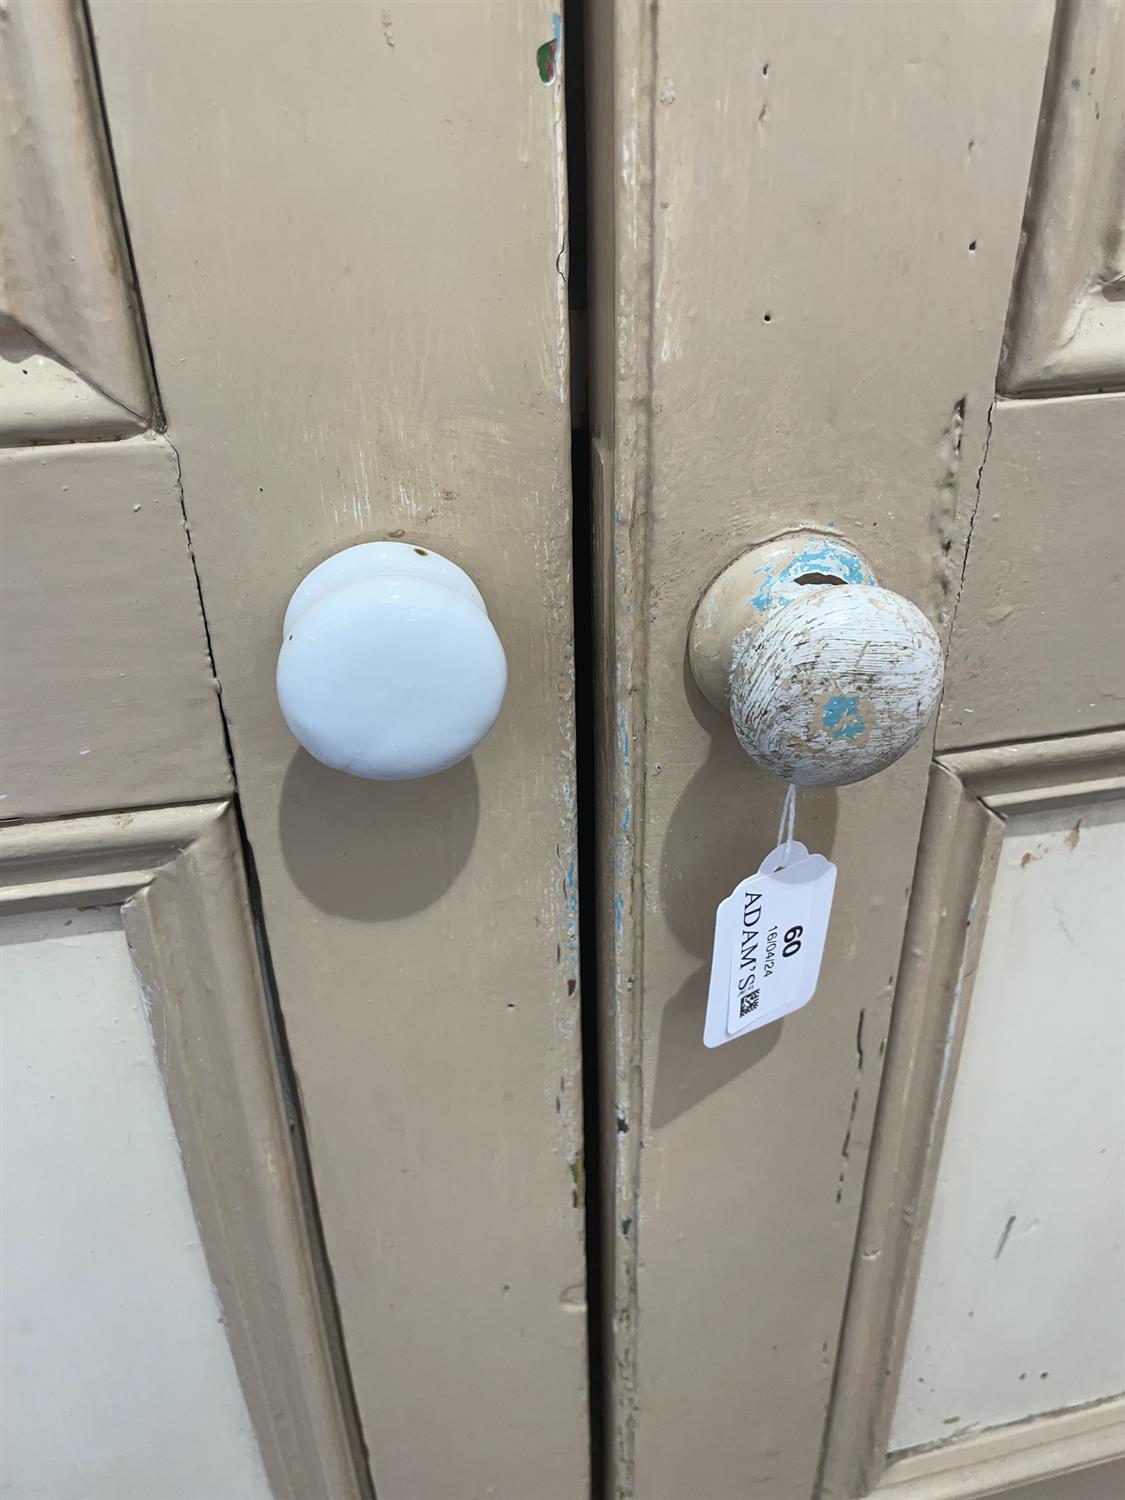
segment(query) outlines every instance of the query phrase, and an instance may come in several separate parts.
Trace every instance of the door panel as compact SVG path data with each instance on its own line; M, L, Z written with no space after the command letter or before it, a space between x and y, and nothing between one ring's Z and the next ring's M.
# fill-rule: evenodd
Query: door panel
M3 203L3 241L0 253L0 444L124 436L146 429L153 414L152 385L120 231L118 207L102 126L82 9L66 0L36 0L7 6L0 21L0 106L4 127L0 148L0 199Z
M1119 1085L1125 1054L1119 1019L1121 960L1108 911L1119 911L1125 880L1120 833L1121 790L1125 785L1125 733L1116 732L943 755L933 768L827 1437L823 1493L834 1496L898 1493L941 1500L1002 1492L1013 1483L1099 1462L1124 1450L1120 1368L1122 1202L1114 1163L1125 1148ZM1102 913L1073 948L1064 931L1089 903ZM1081 854L1082 831L1092 823L1095 841ZM1069 996L1066 1021L1056 1015L1060 993ZM1103 1404L1059 1415L1060 1407ZM1052 1171L1043 1153L1059 1151Z
M216 1500L265 1500L270 1491L195 1226L181 1159L146 1022L142 996L118 913L111 908L61 909L0 916L0 971L2 975L4 1139L34 1144L34 1151L0 1154L0 1187L7 1224L21 1227L2 1244L6 1487L19 1496L110 1494L121 1498L214 1496ZM147 1434L144 1445L122 1444L121 1436L136 1422ZM60 1441L58 1409L71 1415L66 1441ZM144 1263L160 1264L160 1278L137 1276ZM51 1178L60 1190L45 1195L38 1184Z
M101 126L86 32L78 7L61 0L7 6L0 21L0 215L0 523L5 559L0 574L0 634L8 645L3 667L5 722L0 748L0 819L39 817L227 795L231 784L198 593L184 534L175 453L147 428L153 413L152 386Z
M1125 1038L1119 1024L1125 965L1118 940L1125 879L1120 823L1125 767L1121 626L1124 611L1120 441L1125 359L1115 298L1119 244L1123 26L1121 6L1074 3L1059 7L988 452L951 645L934 770L846 1319L825 1463L825 1494L934 1497L1040 1494L1049 1499L1120 1494L1125 1454L1125 1285L1122 1281Z
M973 533L973 564L966 574L941 718L940 743L946 747L1064 734L1121 724L1125 718L1125 653L1108 648L1125 612L1125 585L1120 560L1125 543L1125 514L1121 503L1122 427L1125 422L1125 241L1125 181L1120 166L1125 143L1125 8L1116 0L1067 0L1059 5L1025 221L1025 236L1003 348L990 442Z
M1125 1490L1125 1463L1112 1463L1090 1468L1067 1472L1058 1478L1031 1485L1005 1489L1005 1500L1116 1500Z
M4 667L5 727L0 755L0 818L29 818L223 796L232 788L199 596L183 526L176 455L164 438L151 434L116 442L46 444L48 428L42 427L40 447L0 449L0 512L5 554L0 580L0 632L21 649L6 652Z
M892 1451L922 1446L1043 1413L1097 1402L1125 1391L1125 1017L1119 991L1106 976L1125 974L1125 799L1083 801L1080 796L1064 804L1013 811L1004 821L987 911L973 915L984 926L935 1186L889 1441Z
M1001 362L998 386L1005 395L1048 396L1063 392L1095 392L1120 386L1125 333L1125 239L1125 181L1121 169L1121 144L1125 134L1125 13L1120 0L1061 0L1057 12L1038 143L1026 217L1026 237Z
M836 532L862 550L883 583L915 600L948 633L970 528L1035 136L1052 19L1051 5L810 6L666 4L596 8L594 42L594 429L607 793L601 811L607 1004L605 1138L615 1163L605 1214L612 1226L615 1478L618 1494L797 1500L814 1492L927 782L927 744L869 783L799 797L797 836L838 863L839 883L818 994L808 1008L714 1053L703 1051L701 1034L715 906L774 844L783 788L746 760L725 721L697 695L684 664L689 619L704 588L730 560L781 531L806 525Z
M541 65L556 36L551 6L151 5L99 0L90 9L109 121L169 434L182 463L184 495L284 1019L306 1119L314 1176L357 1398L380 1497L575 1496L586 1486L585 1321L575 885L564 117L558 69ZM298 750L277 713L273 679L283 608L306 571L349 543L390 536L437 549L467 570L481 589L508 656L510 689L498 726L468 762L419 782L365 783L324 769Z
M958 611L957 639L949 654L940 725L941 744L951 747L1103 729L1125 720L1125 652L1108 650L1107 632L1125 616L1125 579L1120 560L1125 541L1125 513L1120 501L1125 396L1106 394L1046 400L997 400L993 407L991 436L973 531L972 566L966 573Z
M22 1442L5 1454L5 1480L27 1494L165 1494L191 1500L204 1493L296 1500L359 1495L352 1438L347 1429L295 1164L251 923L233 809L220 803L14 825L0 829L0 922L11 944L0 949L3 1051L12 1066L6 1098L14 1140L38 1167L30 1177L13 1158L12 1202L6 1201L4 1253L13 1277L12 1367L4 1384L5 1426L22 1429ZM65 1434L59 1428L60 1391L47 1385L61 1367L69 1401ZM39 1297L57 1310L42 1323L27 1312ZM185 1410L192 1414L189 1444L181 1449ZM52 1461L42 1445L47 1432L60 1450ZM23 913L39 914L29 933ZM66 1171L47 1170L66 1155Z
M0 1021L4 1062L4 1432L2 1489L26 1495L273 1495L277 1500L350 1499L366 1492L301 1173L252 923L230 772L195 572L184 526L176 452L152 427L156 406L97 103L82 7L49 0L14 0L0 15L0 182L0 502L4 725L0 778Z

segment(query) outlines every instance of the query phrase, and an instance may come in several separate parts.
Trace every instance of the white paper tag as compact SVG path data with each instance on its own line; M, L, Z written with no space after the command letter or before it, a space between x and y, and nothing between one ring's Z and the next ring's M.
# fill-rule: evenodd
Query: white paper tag
M810 855L805 845L793 841L787 849L781 844L764 859L757 873L742 881L718 907L704 1034L704 1044L711 1049L782 1017L806 1004L816 989L828 926L837 868L821 854Z

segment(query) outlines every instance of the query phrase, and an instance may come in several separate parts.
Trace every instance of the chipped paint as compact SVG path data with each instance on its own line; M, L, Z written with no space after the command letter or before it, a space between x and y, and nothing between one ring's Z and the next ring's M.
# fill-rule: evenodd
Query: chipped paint
M867 733L866 723L860 711L858 695L837 694L832 695L823 706L821 717L824 728L828 730L832 740L846 739L853 742Z
M561 55L561 14L557 12L552 15L553 37L538 47L536 53L536 64L541 83L550 84L556 79Z
M940 465L930 509L930 530L933 538L935 563L927 595L928 608L943 626L949 621L955 579L959 576L961 558L956 548L963 535L959 522L962 453L968 397L961 394L951 404L950 413L937 446L937 458Z
M842 785L862 779L892 763L918 739L939 700L943 675L942 647L928 619L911 602L878 586L874 574L856 549L826 533L798 532L785 535L741 555L711 584L696 609L689 638L689 659L696 681L713 706L729 709L736 734L745 751L764 768L798 786Z
M876 577L859 554L846 544L834 538L808 533L804 537L786 537L755 550L764 559L752 570L758 581L754 591L745 604L762 616L801 597L808 587L830 582L876 585ZM800 581L809 575L822 575L813 585Z
M568 1167L572 1183L572 1207L581 1209L585 1203L585 1171L584 1154L580 1149L568 1159Z
M748 626L735 640L730 662L730 713L737 739L752 759L784 780L803 786L845 785L873 774L896 760L918 739L938 702L942 680L942 647L928 621L910 602L886 590L864 585L799 585L800 597L773 607L763 628Z

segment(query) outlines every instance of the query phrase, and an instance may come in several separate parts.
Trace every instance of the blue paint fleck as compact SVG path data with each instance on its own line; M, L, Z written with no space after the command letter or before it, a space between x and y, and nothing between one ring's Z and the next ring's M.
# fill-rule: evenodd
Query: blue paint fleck
M618 710L618 727L623 771L627 773L630 768L630 753L631 749L629 732L626 728L624 710Z
M830 731L830 738L835 741L840 739L853 740L866 731L866 726L859 712L859 695L836 694L825 703L822 712L822 722L825 728Z

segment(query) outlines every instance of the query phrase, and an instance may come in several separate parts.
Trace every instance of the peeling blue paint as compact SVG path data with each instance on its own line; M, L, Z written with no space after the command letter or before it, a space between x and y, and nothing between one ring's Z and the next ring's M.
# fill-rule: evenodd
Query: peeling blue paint
M854 552L832 539L826 539L810 544L780 572L779 582L789 582L808 572L823 572L842 579L849 583L874 583L874 577Z
M835 741L840 739L853 740L866 731L866 725L859 711L859 695L835 694L825 703L822 710L822 723L830 732L830 738Z
M793 602L806 586L797 581L808 573L821 573L846 583L874 585L876 581L873 573L849 547L833 538L821 536L811 539L799 554L775 573L767 564L754 569L762 581L757 585L756 592L747 599L747 605L763 615Z

